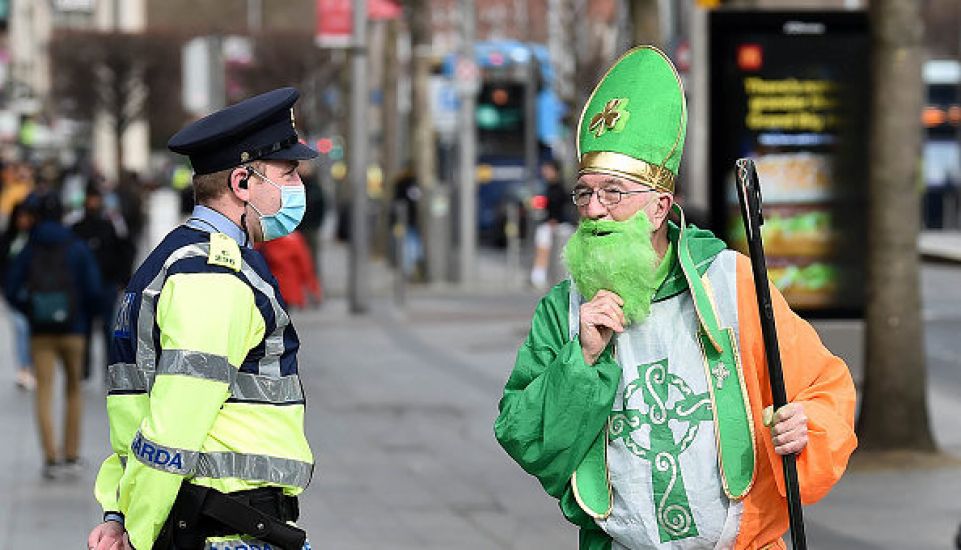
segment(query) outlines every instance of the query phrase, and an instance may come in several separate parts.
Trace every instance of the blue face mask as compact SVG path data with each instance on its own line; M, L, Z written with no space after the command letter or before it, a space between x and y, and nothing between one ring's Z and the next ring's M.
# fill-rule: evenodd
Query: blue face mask
M304 216L306 209L305 189L303 185L280 186L259 172L253 170L255 174L268 183L278 188L281 192L281 207L275 214L263 215L253 204L248 203L259 216L263 237L267 241L288 235L294 231Z

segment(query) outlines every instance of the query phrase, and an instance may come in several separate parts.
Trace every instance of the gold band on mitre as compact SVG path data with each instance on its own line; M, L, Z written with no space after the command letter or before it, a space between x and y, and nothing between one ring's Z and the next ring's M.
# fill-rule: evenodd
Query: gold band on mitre
M655 188L659 191L673 194L675 187L675 175L669 170L629 156L621 153L606 151L594 151L585 153L581 156L578 174L597 173L626 179Z

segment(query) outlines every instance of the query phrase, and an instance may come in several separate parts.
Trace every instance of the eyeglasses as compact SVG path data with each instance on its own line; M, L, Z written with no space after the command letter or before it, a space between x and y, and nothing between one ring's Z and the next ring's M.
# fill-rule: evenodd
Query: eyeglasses
M596 193L599 203L604 206L611 206L619 203L622 199L623 195L629 195L646 193L657 191L654 189L646 189L629 191L625 191L614 188L603 188L595 190L590 188L580 188L575 190L570 194L575 205L579 207L584 207L589 204L592 196Z

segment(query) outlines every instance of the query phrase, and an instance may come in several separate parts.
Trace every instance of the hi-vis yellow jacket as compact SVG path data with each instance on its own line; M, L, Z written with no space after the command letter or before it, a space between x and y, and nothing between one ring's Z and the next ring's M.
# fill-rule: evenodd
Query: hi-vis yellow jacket
M132 545L141 550L150 550L184 481L228 493L265 486L279 486L289 495L298 495L309 483L314 463L303 429L305 402L295 356L300 344L275 282L261 256L222 232L209 232L223 222L219 223L189 223L172 231L138 269L127 289L116 321L110 351L107 405L113 454L103 462L95 486L95 496L105 510L123 513Z

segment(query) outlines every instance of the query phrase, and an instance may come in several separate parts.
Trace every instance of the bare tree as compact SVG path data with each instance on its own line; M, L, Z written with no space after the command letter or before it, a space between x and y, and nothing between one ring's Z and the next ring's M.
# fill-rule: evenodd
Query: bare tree
M153 113L163 114L154 118L165 135L170 135L169 127L177 128L183 123L185 116L180 105L180 47L183 42L182 37L171 33L131 33L112 31L62 30L54 35L50 47L53 69L53 94L57 110L60 114L90 121L97 112L105 112L110 118L116 140L117 173L123 173L122 135L132 123Z
M875 0L870 3L874 81L871 119L873 126L870 139L868 288L866 368L862 407L858 426L862 448L882 450L903 449L932 452L935 447L930 431L927 412L925 362L920 314L920 289L917 244L920 210L919 206L918 175L921 133L919 117L923 91L921 78L923 25L920 12L921 3L911 0Z

